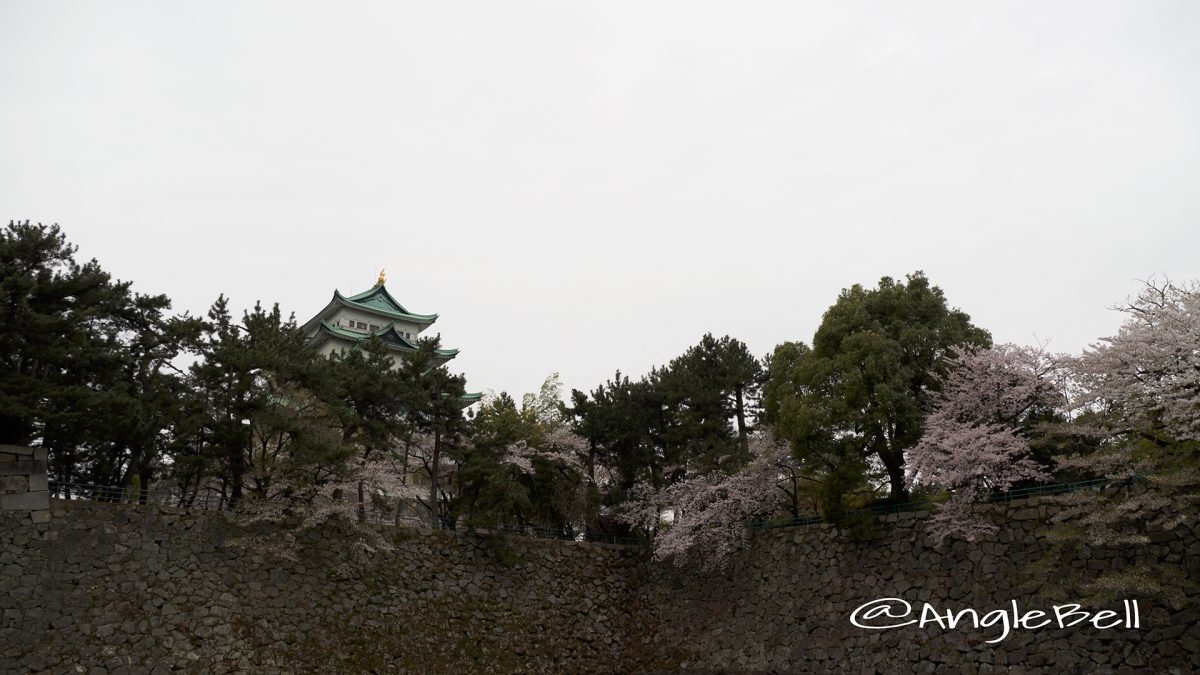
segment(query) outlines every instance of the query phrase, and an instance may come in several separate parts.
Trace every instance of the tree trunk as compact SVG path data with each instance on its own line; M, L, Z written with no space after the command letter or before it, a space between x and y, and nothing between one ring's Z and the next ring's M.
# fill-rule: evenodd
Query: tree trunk
M244 438L240 438L236 441L231 443L228 449L229 471L228 469L229 497L228 503L230 509L235 508L242 496L246 455L252 451L253 433L250 425L243 422L241 416L235 416L233 422L244 434ZM241 432L233 436L241 436Z
M430 470L430 489L428 506L430 510L430 519L431 527L435 529L439 529L441 524L438 512L438 499L439 465L441 445L441 437L440 430L435 429L434 434L434 440Z
M793 518L799 518L799 499L798 480L794 472L793 472L790 480L792 485L791 502L791 510Z
M743 453L748 453L748 438L745 420L744 399L742 386L739 385L735 387L735 411L740 445Z
M593 439L589 439L589 444L588 467L587 467L590 484L595 485L595 459L597 447L597 442Z
M140 489L138 498L140 504L144 504L148 503L150 486L151 472L150 468L143 463L139 476Z
M886 451L878 453L889 475L890 497L893 501L907 501L908 495L905 472L905 464L903 451Z
M119 478L119 486L124 494L132 485L136 476L139 481L139 488L144 490L147 486L145 479L149 473L144 458L148 455L141 441L130 444L130 458L124 474ZM144 499L139 499L139 503L144 503Z
M240 447L235 447L230 449L230 467L229 474L230 494L228 503L231 509L235 507L242 495L242 486L244 471L244 449Z

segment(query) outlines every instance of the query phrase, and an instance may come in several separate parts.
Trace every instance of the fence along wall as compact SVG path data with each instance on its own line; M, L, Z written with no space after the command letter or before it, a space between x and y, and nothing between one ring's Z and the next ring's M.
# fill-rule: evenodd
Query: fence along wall
M828 525L762 532L730 571L710 575L653 564L636 548L520 538L490 539L451 533L397 529L394 550L360 554L343 532L326 531L302 541L296 561L281 561L235 545L243 534L219 512L189 512L163 508L53 500L49 523L34 523L28 511L0 513L0 672L67 671L79 666L98 672L132 666L224 671L570 672L673 669L712 670L989 672L1013 668L1036 672L1190 672L1200 660L1200 613L1195 595L1181 611L1143 603L1141 629L1100 631L1081 626L1062 630L1014 631L1006 641L988 645L994 631L907 628L884 632L865 631L848 623L852 609L872 599L895 596L945 609L999 609L1015 598L1024 607L1047 610L1053 601L1021 589L1024 567L1046 544L1039 533L1052 504L1032 499L1006 508L1000 533L985 543L939 551L926 539L918 513L886 516L873 537L857 542ZM1200 522L1153 535L1153 544L1134 550L1093 550L1060 573L1092 576L1136 557L1181 567L1193 578L1200 577Z

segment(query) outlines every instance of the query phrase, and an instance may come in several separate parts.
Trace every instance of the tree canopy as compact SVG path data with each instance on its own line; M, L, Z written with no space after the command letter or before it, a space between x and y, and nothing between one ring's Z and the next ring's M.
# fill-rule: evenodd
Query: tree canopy
M1144 542L1144 526L1171 529L1200 501L1200 294L1195 285L1153 281L1121 308L1128 318L1120 331L1077 356L1051 355L1038 348L998 345L921 272L842 290L810 341L786 340L761 360L736 338L706 334L676 357L636 379L620 372L591 390L565 393L557 374L519 400L502 391L465 413L465 378L445 368L436 338L419 338L416 350L398 363L378 338L324 358L310 348L308 335L276 305L258 304L238 317L221 294L203 317L172 313L168 297L138 293L77 253L57 226L13 222L0 232L0 442L47 447L50 475L61 495L107 485L144 499L150 490L168 490L181 506L207 500L261 522L319 525L332 515L452 528L532 528L570 538L617 534L653 538L657 557L706 566L723 564L747 540L747 519L820 515L842 525L857 507L910 498L910 488L943 503L930 523L936 538L979 539L993 532L976 508L995 492L1050 479L1119 481L1120 495L1072 494L1054 536L1062 556L1092 544ZM1136 587L1166 597L1189 582L1140 568L1104 577L1092 591Z
M892 500L907 499L905 472L906 453L922 437L924 417L941 376L948 368L947 359L955 345L990 345L989 333L973 325L967 313L949 306L942 291L918 271L900 282L885 276L873 290L857 285L843 291L835 304L827 310L808 350L801 345L783 347L774 355L768 407L783 437L790 441L799 458L810 466L814 479L825 482L828 512L838 512L844 494L863 485L872 469L883 470Z

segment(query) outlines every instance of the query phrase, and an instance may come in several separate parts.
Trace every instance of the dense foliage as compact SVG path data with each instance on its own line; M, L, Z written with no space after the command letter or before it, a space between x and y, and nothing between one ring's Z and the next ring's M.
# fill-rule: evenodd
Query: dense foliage
M59 227L13 223L0 233L0 288L3 310L0 331L0 442L44 445L48 450L50 475L65 495L83 485L118 486L140 496L153 489L168 490L184 505L199 499L248 510L271 502L270 512L292 513L345 492L357 493L357 499L337 498L353 510L366 511L369 477L381 475L380 463L396 465L401 483L418 467L428 471L426 508L435 512L439 506L438 453L461 442L467 427L462 411L463 378L437 365L437 340L421 340L417 354L398 370L382 344L373 343L335 358L319 358L293 319L259 304L236 319L220 296L204 318L169 315L169 299L135 293L128 282L114 281L94 260L81 264ZM409 452L419 445L429 452Z
M590 391L564 392L556 374L519 402L503 391L466 410L463 378L440 364L437 339L426 339L398 366L378 340L327 359L316 354L294 319L260 304L236 318L221 295L204 317L171 314L166 296L135 293L129 283L113 280L94 260L82 264L58 227L11 222L0 234L0 442L44 446L60 494L91 484L122 487L134 498L165 489L184 505L203 499L244 514L250 522L322 524L334 515L454 528L530 527L565 537L619 535L652 538L658 558L720 566L746 541L748 519L822 516L841 525L852 523L861 508L918 498L943 502L930 524L937 539L986 537L993 531L978 506L996 492L1048 480L1113 479L1117 492L1075 493L1056 535L1063 556L1089 543L1144 542L1138 524L1170 529L1195 505L1200 488L1200 297L1195 287L1153 282L1122 309L1129 317L1121 331L1076 358L1013 345L997 345L921 273L844 290L827 311L810 343L787 341L759 360L737 339L707 334L682 354L636 380L619 372ZM1185 583L1143 570L1103 579L1106 588L1168 589Z
M12 223L0 233L0 442L19 444L41 443L51 449L51 472L60 479L122 485L149 480L172 441L159 433L181 412L185 373L173 364L183 352L197 348L202 329L201 321L187 317L170 317L168 298L134 293L128 282L114 281L94 260L81 264L58 227L25 223Z

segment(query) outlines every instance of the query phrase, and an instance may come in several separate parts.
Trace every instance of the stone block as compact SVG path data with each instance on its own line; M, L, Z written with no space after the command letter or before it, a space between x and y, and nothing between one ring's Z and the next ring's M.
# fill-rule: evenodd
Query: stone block
M29 491L29 478L23 475L11 475L7 476L0 476L0 492L5 493L25 492Z
M29 460L24 460L0 463L0 476L11 475L44 475L47 471L47 465L45 461Z
M12 445L0 444L0 453L9 454L29 459L34 459L34 448Z
M38 524L50 522L51 516L49 510L38 510L30 512L30 517L33 523Z
M31 447L8 445L0 444L0 459L8 457L13 460L48 461L47 449L43 447Z
M41 474L28 476L28 490L32 492L43 491L48 491L48 479L45 473Z
M37 492L29 492L4 495L0 495L0 510L8 511L25 510L49 510L49 494L46 490Z

